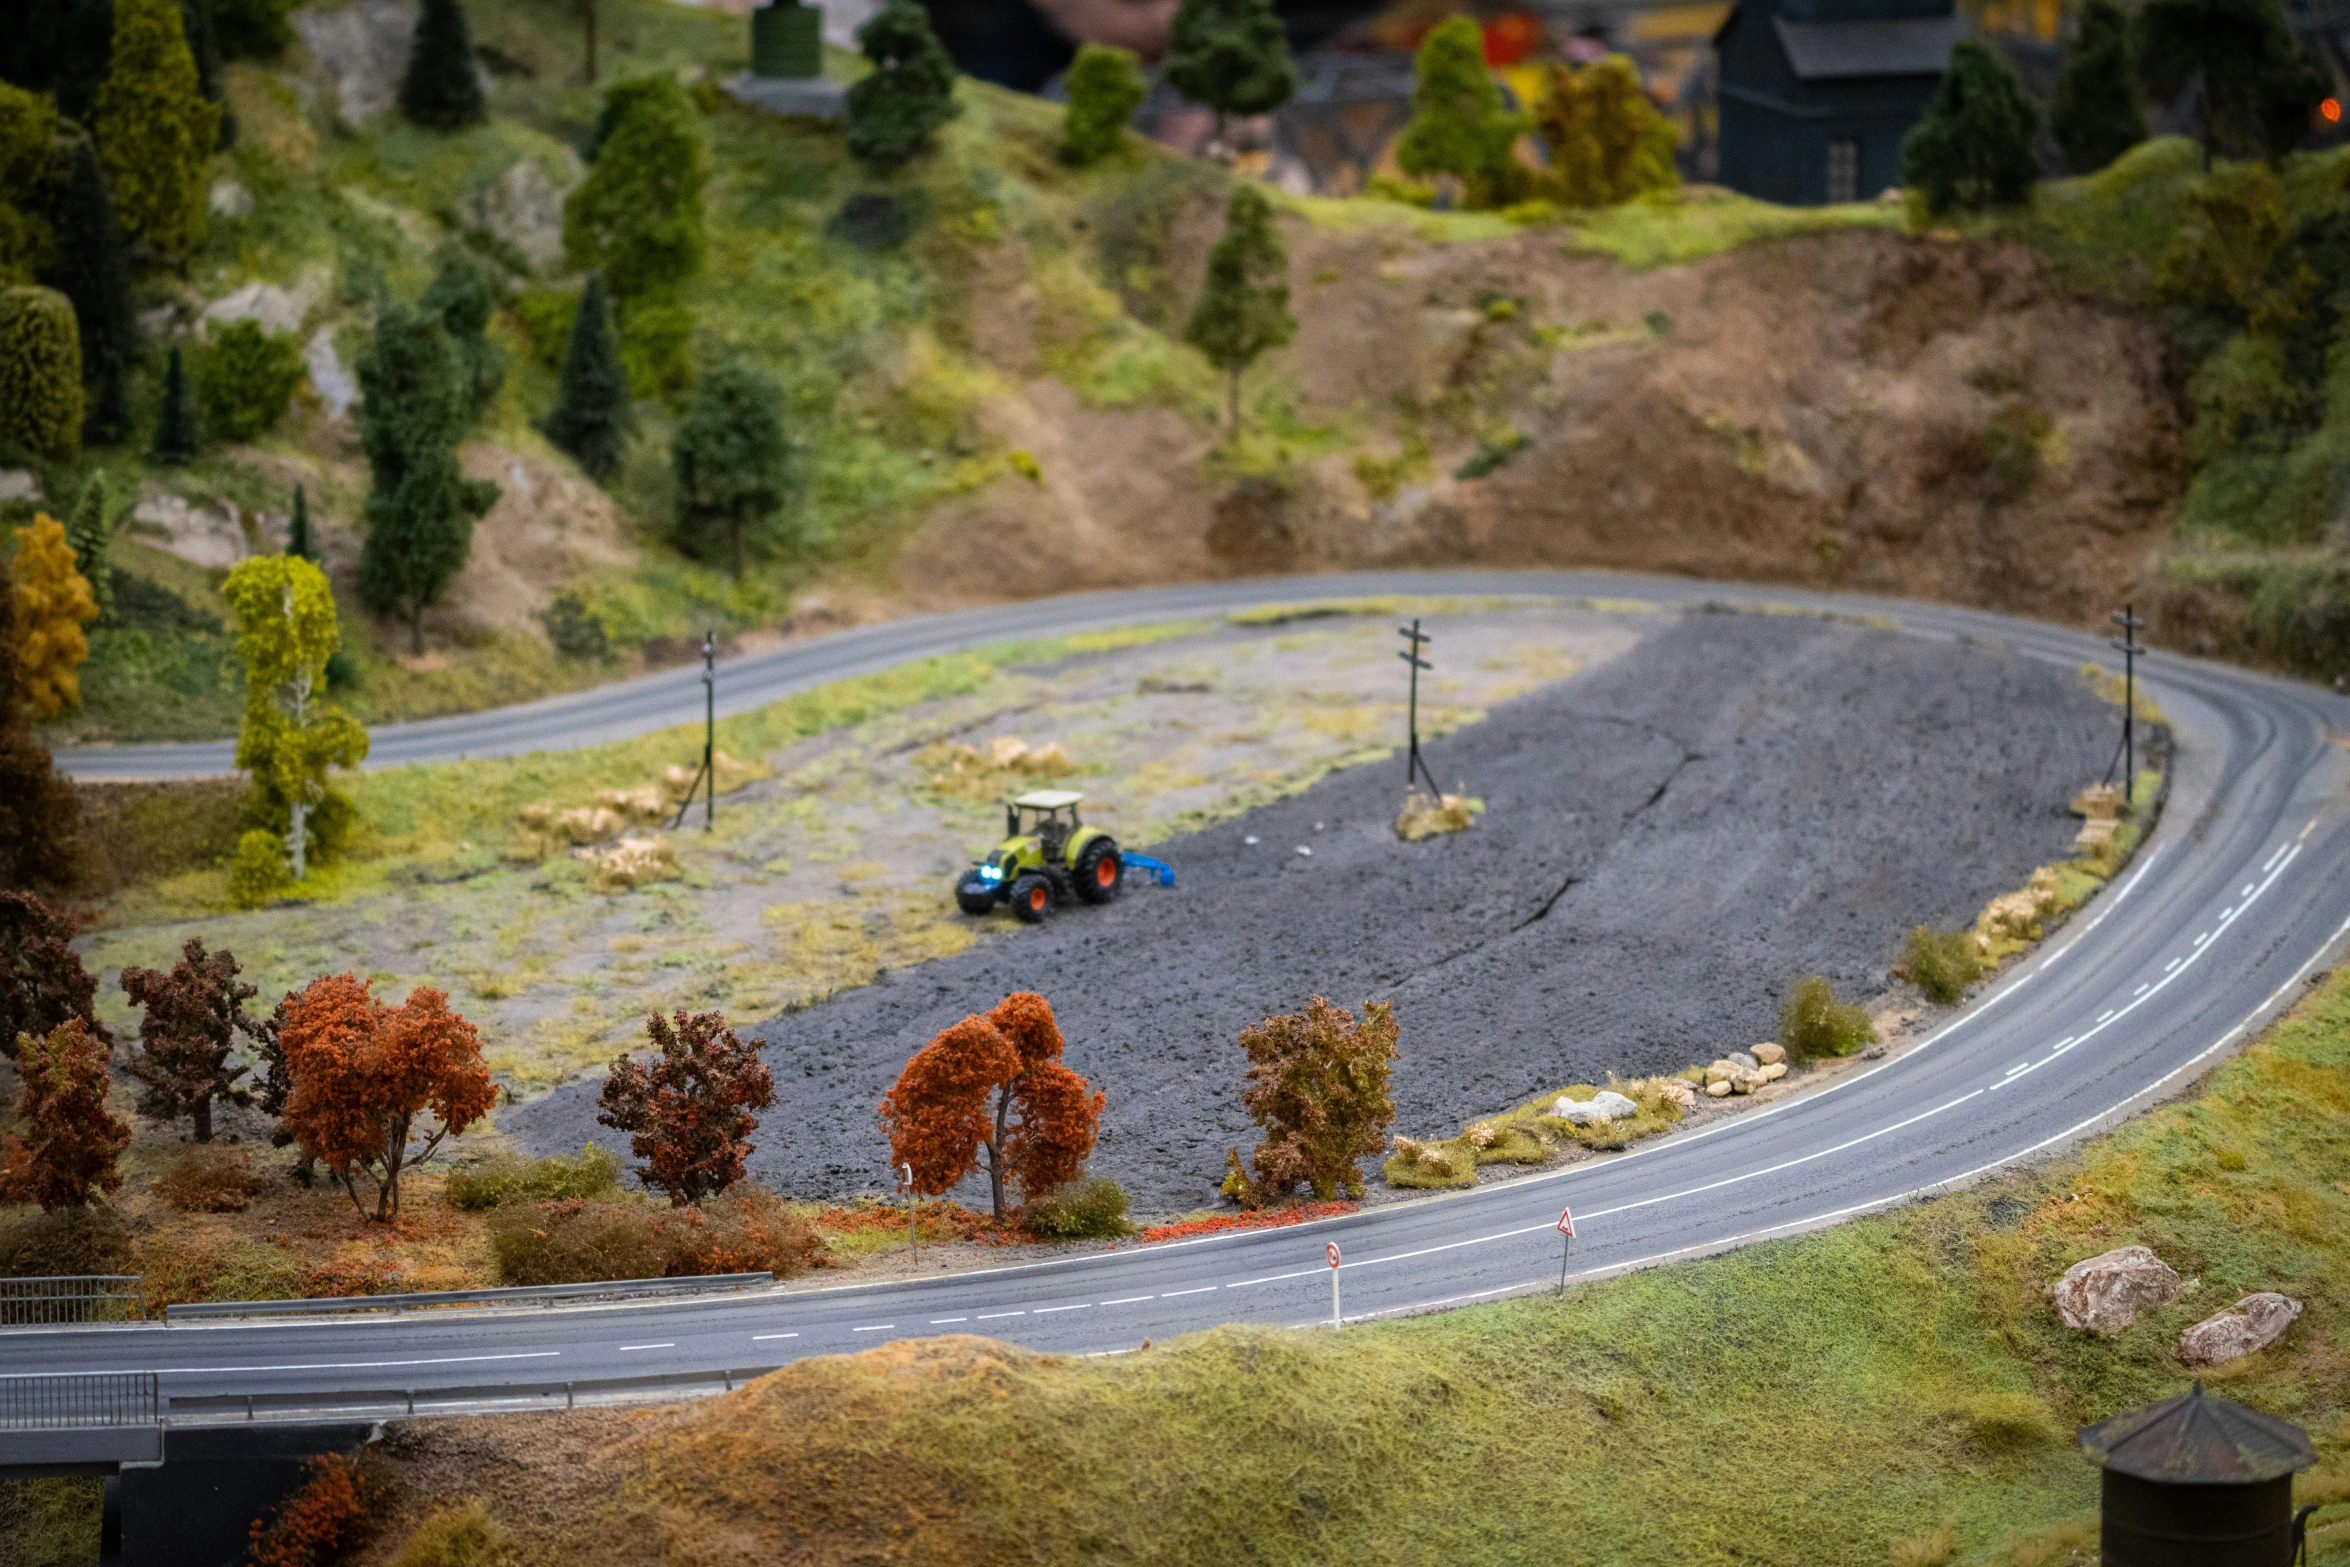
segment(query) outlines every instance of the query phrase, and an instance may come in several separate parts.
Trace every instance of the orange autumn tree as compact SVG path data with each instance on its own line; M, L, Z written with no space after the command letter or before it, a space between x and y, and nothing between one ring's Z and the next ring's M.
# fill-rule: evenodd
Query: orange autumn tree
M399 1215L399 1177L486 1114L496 1098L474 1026L449 1008L444 992L421 985L397 1008L373 999L367 983L347 973L320 977L286 1002L277 1037L291 1085L282 1116L285 1128L305 1152L335 1174L362 1213L367 1212L356 1185L362 1174L376 1187L375 1220L384 1221Z
M1234 1150L1224 1190L1252 1206L1307 1183L1317 1199L1330 1200L1341 1192L1359 1200L1364 1188L1357 1161L1381 1152L1396 1114L1388 1084L1400 1034L1389 1002L1367 1002L1359 1026L1352 1013L1315 994L1304 1012L1272 1016L1238 1035L1249 1060L1242 1104L1267 1135L1251 1155L1258 1179L1250 1183Z
M113 1192L123 1184L116 1161L131 1139L131 1128L111 1114L106 1103L110 1082L107 1046L81 1018L70 1018L43 1037L20 1033L16 1041L16 1063L22 1090L19 1114L33 1141L28 1144L12 1133L0 1140L0 1202L37 1202L46 1212L82 1207L95 1191Z
M1104 1096L1059 1060L1065 1044L1047 999L1030 991L1007 996L989 1014L969 1016L941 1032L909 1061L879 1109L896 1165L911 1165L915 1189L924 1195L942 1195L975 1170L983 1150L986 1155L995 1218L1005 1219L1005 1182L1014 1182L1026 1202L1076 1176L1095 1143Z

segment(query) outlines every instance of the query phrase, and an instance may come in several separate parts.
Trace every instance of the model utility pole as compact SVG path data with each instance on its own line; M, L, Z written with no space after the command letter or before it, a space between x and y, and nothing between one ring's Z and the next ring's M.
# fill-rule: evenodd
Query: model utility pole
M1425 780L1432 795L1440 797L1442 792L1436 785L1421 756L1416 717L1418 673L1433 666L1419 656L1422 647L1432 642L1432 638L1421 632L1417 616L1408 628L1398 627L1398 634L1406 639L1408 647L1397 655L1411 667L1408 724L1407 790L1416 778Z
M2125 694L2123 740L2124 763L2121 806L2126 811L2132 806L2135 787L2134 744L2134 659L2145 650L2134 635L2145 623L2134 615L2134 605L2126 604L2124 610L2111 616L2113 623L2122 628L2122 637L2110 644L2125 658Z
M714 738L715 642L714 632L706 632L703 651L704 669L702 679L705 689L705 746L699 770L683 797L671 830L679 828L689 811L696 791L705 792L705 832L711 831L714 825L715 772L714 767Z

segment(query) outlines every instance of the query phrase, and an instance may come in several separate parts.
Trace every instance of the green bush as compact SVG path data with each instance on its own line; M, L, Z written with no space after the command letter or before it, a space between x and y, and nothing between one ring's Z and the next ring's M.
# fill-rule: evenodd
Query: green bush
M1072 1180L1033 1199L1024 1207L1020 1221L1032 1234L1055 1239L1115 1238L1131 1232L1128 1195L1119 1183L1105 1176Z
M693 387L696 372L690 352L697 319L692 307L670 293L641 297L628 303L622 322L619 357L633 395L642 400L674 399Z
M581 297L578 291L529 290L515 298L510 308L530 344L534 357L550 368L560 368L564 361Z
M268 431L285 413L306 372L301 350L293 336L267 333L255 322L246 319L219 329L195 357L192 377L207 431L218 440L249 441Z
M256 908L271 901L291 884L282 838L277 833L257 828L246 832L240 837L229 871L229 889L232 902L241 908Z
M1150 87L1132 51L1095 43L1082 44L1065 78L1068 101L1064 132L1063 156L1069 163L1088 166L1120 148L1128 124Z
M610 637L604 621L576 591L565 590L556 594L540 618L556 651L565 658L587 661L601 661L610 655Z
M501 1567L515 1558L513 1538L476 1496L458 1504L443 1503L419 1522L391 1559L391 1567Z
M533 1160L507 1156L457 1168L447 1179L444 1192L449 1204L465 1212L483 1212L517 1201L599 1198L617 1190L621 1169L618 1159L606 1149L590 1143L576 1156L553 1155Z
M1955 1002L1983 973L1979 950L1971 931L1937 931L1921 924L1908 933L1900 969L1930 1000L1943 1005Z
M1782 1005L1779 1041L1797 1060L1823 1056L1847 1057L1877 1038L1865 1009L1856 1004L1839 1002L1828 979L1814 974L1797 980Z
M67 460L78 454L84 409L79 334L72 306L65 296L49 289L21 285L0 291L0 439L52 459Z

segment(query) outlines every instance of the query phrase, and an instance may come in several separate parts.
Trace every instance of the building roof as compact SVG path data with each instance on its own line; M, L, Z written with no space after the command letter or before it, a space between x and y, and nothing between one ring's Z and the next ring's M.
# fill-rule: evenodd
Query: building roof
M1774 26L1797 78L1807 81L1942 74L1954 44L1971 33L1971 24L1964 18L1953 16L1925 19L1824 22L1796 22L1774 17Z
M2189 1393L2143 1407L2079 1431L2080 1445L2108 1469L2140 1479L2177 1484L2255 1484L2274 1480L2315 1464L2319 1456L2301 1428L2220 1397L2207 1395L2198 1380Z

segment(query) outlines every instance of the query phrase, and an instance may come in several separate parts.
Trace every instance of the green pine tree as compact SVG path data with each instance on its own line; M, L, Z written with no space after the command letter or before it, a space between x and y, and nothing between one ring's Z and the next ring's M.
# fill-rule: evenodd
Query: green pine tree
M498 485L463 477L458 446L470 423L468 394L459 356L435 311L387 302L379 311L375 336L355 368L361 390L360 433L373 475L365 512L369 526L360 561L359 588L363 603L374 612L403 614L410 624L412 653L422 654L421 616L442 594L469 555L473 525L498 499Z
M228 59L271 60L293 42L294 33L287 20L290 0L211 0L212 18L221 53Z
M1183 0L1172 23L1168 50L1161 63L1161 75L1186 99L1215 111L1217 143L1225 142L1227 117L1269 114L1295 94L1300 82L1284 26L1270 0Z
M451 131L484 122L486 111L465 13L459 0L423 0L407 67L399 91L399 106L408 120L431 129Z
M183 30L196 66L199 95L219 111L218 149L224 150L233 146L236 139L236 120L226 104L221 78L222 60L214 28L210 0L177 0L182 18Z
M2003 57L1983 42L1970 38L1958 42L1926 113L1904 138L1903 150L1905 182L1920 192L1929 210L1938 214L1956 207L1972 210L2016 204L2027 197L2041 170L2033 148L2038 113Z
M574 320L563 367L557 404L543 427L548 439L575 459L581 468L601 483L617 473L624 459L626 437L635 424L629 385L615 345L600 273L590 272Z
M1289 343L1298 325L1288 311L1287 254L1274 228L1272 206L1261 189L1245 182L1234 189L1227 212L1225 233L1209 254L1204 290L1186 324L1185 340L1202 351L1212 364L1227 374L1229 429L1237 435L1240 416L1239 389L1242 374L1264 350Z
M564 241L569 264L580 270L600 270L611 296L622 301L677 288L700 270L707 246L703 193L713 167L710 148L693 105L673 76L664 75L619 82L606 92L604 112L612 123L587 177L565 200Z
M316 562L320 556L307 506L305 485L298 482L294 492L286 544L283 554Z
M219 143L219 107L202 99L195 65L174 0L115 0L111 66L97 94L93 128L117 215L125 231L165 258L177 260L189 255L205 234L208 211L207 161Z
M935 130L960 113L954 94L956 72L953 59L930 26L927 12L912 0L892 0L858 30L859 47L875 68L848 88L848 150L876 170L888 171L906 163L924 148Z
M705 375L692 406L675 431L672 454L678 493L676 536L680 547L701 558L725 558L735 578L741 578L750 548L776 542L776 524L794 481L793 450L784 430L782 390L764 370L746 360L732 358Z
M2128 14L2113 0L2087 0L2079 16L2078 32L2067 48L2051 98L2050 127L2072 172L2082 175L2102 169L2127 150L2145 140L2147 134Z
M1088 42L1080 47L1064 79L1068 98L1062 153L1067 162L1080 166L1091 165L1119 148L1133 114L1148 95L1148 83L1134 54L1128 50Z
M192 461L201 453L202 439L193 397L185 374L181 347L175 343L169 351L161 411L155 436L148 452L149 459L159 464L182 465Z
M9 25L0 29L0 79L34 92L52 94L60 111L76 121L85 121L106 73L113 29L112 0L32 0L9 12Z
M2197 78L2203 87L2200 132L2208 167L2212 154L2279 159L2308 135L2314 110L2330 89L2330 80L2295 39L2276 0L2147 0L2138 17L2144 70L2150 80L2178 85Z
M66 536L73 550L76 568L89 584L103 623L111 624L116 616L108 549L113 535L104 475L94 474L83 486L65 523Z
M60 225L60 260L49 281L73 303L80 334L84 375L89 394L84 439L93 444L110 444L128 435L131 419L127 395L127 375L137 356L138 332L130 285L128 245L116 216L96 149L88 137L77 138L72 174L66 189Z
M468 395L469 423L478 421L502 388L508 364L504 348L486 336L487 323L499 304L500 290L496 279L453 247L444 253L438 269L422 300L423 308L437 312L458 354Z
M1473 209L1503 204L1515 198L1525 181L1513 148L1530 123L1526 116L1508 112L1485 60L1482 30L1472 17L1453 16L1430 31L1416 54L1412 120L1396 148L1399 166L1410 175L1446 174L1463 182L1463 206Z

